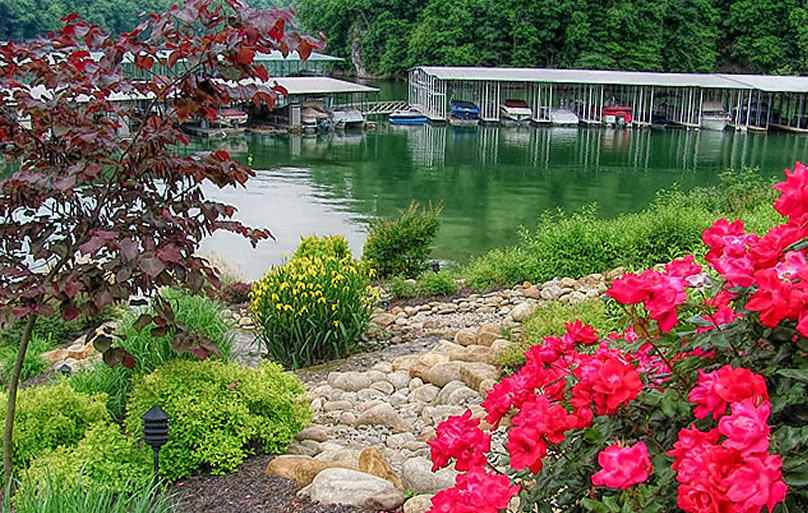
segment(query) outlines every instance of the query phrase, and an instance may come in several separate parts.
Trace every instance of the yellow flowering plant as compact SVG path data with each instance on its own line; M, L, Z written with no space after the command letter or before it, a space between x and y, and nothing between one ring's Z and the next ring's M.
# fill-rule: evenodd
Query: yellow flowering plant
M284 265L272 268L262 279L254 284L250 293L251 313L259 329L259 339L267 349L270 357L288 368L294 369L350 355L358 349L361 335L368 327L377 293L369 284L374 272L349 256L318 256L297 256Z

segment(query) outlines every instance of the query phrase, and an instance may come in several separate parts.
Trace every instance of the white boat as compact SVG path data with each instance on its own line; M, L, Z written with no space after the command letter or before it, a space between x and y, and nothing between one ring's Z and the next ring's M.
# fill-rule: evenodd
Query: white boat
M502 117L506 120L514 121L520 123L525 122L529 122L532 116L532 110L528 104L521 100L514 100L510 99L505 101L505 103L500 106L500 110Z
M723 131L729 125L730 117L728 113L724 110L723 105L719 102L705 102L702 107L702 112L701 127L706 130Z
M361 112L355 109L345 109L343 110L333 110L331 117L333 126L338 129L364 128L366 120Z
M554 108L550 108L550 114L549 116L551 124L555 126L577 126L579 123L579 117L571 110L563 108L552 107Z

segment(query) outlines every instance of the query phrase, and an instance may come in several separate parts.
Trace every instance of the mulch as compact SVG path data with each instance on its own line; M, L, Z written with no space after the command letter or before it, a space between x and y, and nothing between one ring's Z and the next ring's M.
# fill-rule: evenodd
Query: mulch
M294 481L274 476L269 476L264 473L267 463L274 457L270 455L259 455L250 458L243 463L237 472L222 476L201 475L193 477L175 485L174 489L180 501L178 513L357 513L365 511L352 506L325 505L313 502L307 498L299 498L295 495L297 491Z

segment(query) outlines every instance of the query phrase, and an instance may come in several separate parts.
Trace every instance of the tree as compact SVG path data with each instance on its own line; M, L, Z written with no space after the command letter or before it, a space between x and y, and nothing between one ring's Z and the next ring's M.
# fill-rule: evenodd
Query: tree
M25 329L10 383L3 446L3 466L7 484L11 478L13 422L20 371L36 318L58 314L69 320L81 314L93 316L108 304L125 302L137 295L153 296L161 286L183 286L194 292L212 293L219 285L214 267L194 253L202 237L221 229L241 234L255 243L271 235L267 230L251 229L232 219L236 208L205 199L200 185L208 181L220 187L244 185L253 172L221 152L181 157L173 148L189 142L178 126L194 118L215 119L218 107L247 101L272 107L282 88L259 85L268 79L266 69L253 63L255 52L298 52L304 59L325 41L297 34L288 11L252 9L241 0L187 0L183 7L144 17L132 31L113 37L71 13L58 33L28 44L0 44L0 88L5 106L0 113L0 147L7 162L17 162L18 170L0 185L0 318L5 321L24 320ZM173 331L173 345L177 351L190 351L202 359L218 349L211 342L187 333L175 322L170 302L155 296L156 315L138 318L137 326L159 336ZM94 340L106 363L134 366L134 358L103 334ZM137 67L150 72L156 62L177 72L171 78L154 73L149 80L137 81L122 75L122 62L132 56ZM128 119L140 122L130 139L122 139L115 134ZM146 107L138 116L133 102L119 102L137 98Z

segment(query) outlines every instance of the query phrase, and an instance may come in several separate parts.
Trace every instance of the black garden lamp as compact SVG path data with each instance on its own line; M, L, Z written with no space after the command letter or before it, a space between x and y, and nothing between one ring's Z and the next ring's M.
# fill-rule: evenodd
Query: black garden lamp
M154 454L154 469L155 477L158 477L159 469L159 458L158 456L160 448L168 441L168 421L170 417L159 405L155 405L142 416L144 429L143 433L145 442L153 448Z
M390 304L389 300L385 299L380 301L380 307L384 310L386 311L389 310L390 306Z
M431 267L433 272L437 273L440 272L440 261L436 260L432 260L431 263Z
M66 363L64 363L56 369L57 371L66 376L72 373L72 368Z

